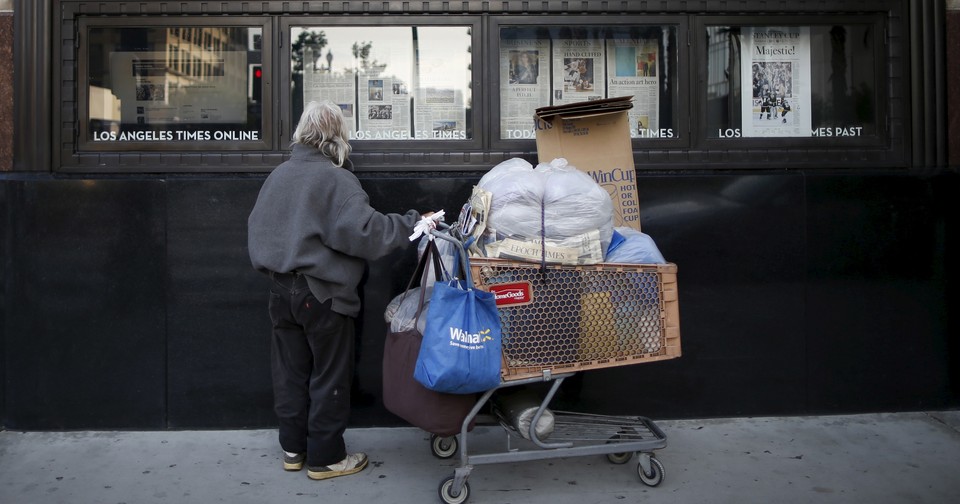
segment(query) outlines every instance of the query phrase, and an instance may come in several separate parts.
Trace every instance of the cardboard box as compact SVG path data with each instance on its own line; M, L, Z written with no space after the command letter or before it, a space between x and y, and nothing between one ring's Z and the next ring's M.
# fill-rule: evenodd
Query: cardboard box
M627 111L632 107L632 97L628 96L538 108L535 115L536 139L539 162L545 163L557 158L565 158L572 165L593 177L595 181L608 191L613 202L615 226L626 226L640 231L640 215L635 170Z

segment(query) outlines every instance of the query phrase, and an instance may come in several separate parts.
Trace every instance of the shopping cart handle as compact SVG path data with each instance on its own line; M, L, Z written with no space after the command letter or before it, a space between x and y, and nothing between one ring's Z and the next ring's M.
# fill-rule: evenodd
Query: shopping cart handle
M455 244L460 252L464 252L463 244L460 240L450 235L451 226L443 222L439 221L436 224L438 229L426 229L425 234L451 242Z
M460 262L465 276L465 280L469 288L473 288L474 284L472 279L469 261L464 245L458 238L449 235L453 227L443 222L437 221L437 229L428 229L424 232L432 237L441 239L453 243L456 249L455 259Z

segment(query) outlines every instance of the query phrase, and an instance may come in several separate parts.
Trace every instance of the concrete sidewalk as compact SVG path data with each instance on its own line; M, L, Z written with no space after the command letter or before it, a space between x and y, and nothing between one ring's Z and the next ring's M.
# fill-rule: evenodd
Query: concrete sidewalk
M960 410L841 416L656 421L667 436L668 446L656 453L665 468L664 483L651 489L639 481L636 458L624 465L611 464L601 455L475 466L469 479L471 504L540 503L547 504L654 503L951 503L960 496ZM15 504L284 503L291 502L418 504L439 502L437 485L459 465L459 456L442 461L431 454L428 434L413 428L366 428L347 431L348 449L368 452L371 465L360 474L318 482L309 480L304 472L283 472L274 430L127 432L0 432L0 504ZM470 455L504 450L506 434L501 427L478 426L468 438Z

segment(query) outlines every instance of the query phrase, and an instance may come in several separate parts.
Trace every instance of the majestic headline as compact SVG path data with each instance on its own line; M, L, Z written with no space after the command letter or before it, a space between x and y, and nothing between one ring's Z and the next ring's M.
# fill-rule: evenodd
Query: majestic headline
M772 31L768 32L757 32L752 35L756 44L755 49L755 54L763 56L781 56L786 55L793 56L797 54L797 48L795 44L800 40L800 34L794 32L790 33L777 31Z

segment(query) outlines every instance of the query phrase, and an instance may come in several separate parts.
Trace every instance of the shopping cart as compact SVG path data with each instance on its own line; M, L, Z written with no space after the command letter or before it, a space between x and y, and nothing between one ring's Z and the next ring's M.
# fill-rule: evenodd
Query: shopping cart
M650 418L639 416L613 416L548 410L549 405L565 380L581 371L670 359L680 356L679 316L675 265L600 264L585 266L562 266L486 258L469 258L470 269L477 288L496 293L502 331L501 385L482 394L464 421L459 437L430 436L433 455L446 459L460 452L460 466L440 483L438 490L441 501L450 504L466 503L471 492L467 480L476 465L604 454L611 463L625 464L638 454L637 472L642 483L655 487L663 481L664 468L653 452L666 446L666 435ZM545 382L551 383L528 424L519 424L494 403L491 416L507 433L506 449L502 452L470 454L468 428L497 393L512 388ZM544 415L552 415L553 427L548 437L537 433ZM461 241L445 232L433 231L432 235L455 243L458 253L464 253Z

